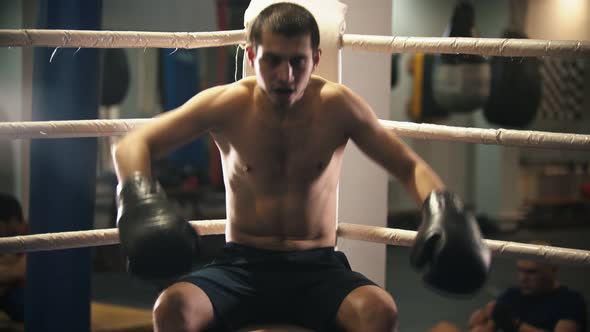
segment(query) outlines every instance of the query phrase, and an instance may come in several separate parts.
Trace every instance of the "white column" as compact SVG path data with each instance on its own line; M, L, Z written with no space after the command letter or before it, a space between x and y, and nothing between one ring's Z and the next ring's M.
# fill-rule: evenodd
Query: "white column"
M386 226L387 210L388 181L389 177L385 171L367 158L350 142L346 150L340 184L339 221L378 226ZM391 55L348 50L344 49L342 55L342 82L365 98L373 108L379 118L389 119L390 94ZM392 25L392 0L371 0L370 3L362 0L347 0L343 2L348 6L346 17L346 33L378 35L391 35ZM380 285L385 286L386 247L382 245L341 239L338 245L348 256L353 269L362 273Z

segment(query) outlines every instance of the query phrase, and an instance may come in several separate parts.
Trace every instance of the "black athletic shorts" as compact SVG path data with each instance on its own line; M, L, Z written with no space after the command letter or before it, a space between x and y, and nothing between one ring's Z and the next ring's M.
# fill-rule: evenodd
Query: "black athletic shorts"
M330 331L335 328L336 314L343 299L352 291L360 286L376 284L359 273L352 271L345 255L331 247L294 251L276 251L259 249L234 243L227 243L222 254L211 263L179 280L189 282L201 288L206 293L213 305L215 316L215 331L233 331L239 328L260 324L280 324L295 325L317 331Z

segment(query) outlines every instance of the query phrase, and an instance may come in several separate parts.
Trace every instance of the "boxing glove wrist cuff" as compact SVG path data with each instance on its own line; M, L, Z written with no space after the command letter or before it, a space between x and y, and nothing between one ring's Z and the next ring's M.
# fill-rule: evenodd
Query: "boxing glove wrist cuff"
M117 203L120 205L124 203L136 202L145 198L145 197L157 195L165 195L158 181L150 177L144 175L138 172L135 172L117 185Z
M428 215L432 215L440 213L446 209L452 208L454 210L464 210L463 204L459 197L453 193L445 189L443 190L435 190L431 192L424 202L422 207L424 212L428 214Z

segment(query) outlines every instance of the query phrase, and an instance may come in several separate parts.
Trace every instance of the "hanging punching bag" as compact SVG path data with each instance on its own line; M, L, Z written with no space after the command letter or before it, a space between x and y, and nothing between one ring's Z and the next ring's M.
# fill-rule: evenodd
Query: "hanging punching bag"
M541 61L535 57L491 57L492 75L490 96L484 108L484 116L490 123L506 127L523 128L529 125L535 118L541 105L543 80L541 73ZM509 28L504 31L503 38L528 39L524 32L529 3L524 1L510 1Z
M108 106L118 105L122 103L128 91L130 78L129 67L127 57L124 49L110 48L102 50L103 62L102 93L101 98L101 105Z
M523 128L529 125L534 119L540 104L542 92L542 81L540 71L540 64L538 59L534 57L493 57L491 61L491 86L490 95L484 107L484 116L489 122L497 125L518 128ZM503 38L528 38L523 32L509 29L504 33Z
M437 60L434 66L433 75L433 95L436 102L442 107L452 112L471 112L483 106L489 94L490 78L490 69L489 65L484 57L476 55L450 54L442 54L437 56ZM455 6L450 25L444 34L449 37L475 37L475 10L472 4L466 1L461 1Z

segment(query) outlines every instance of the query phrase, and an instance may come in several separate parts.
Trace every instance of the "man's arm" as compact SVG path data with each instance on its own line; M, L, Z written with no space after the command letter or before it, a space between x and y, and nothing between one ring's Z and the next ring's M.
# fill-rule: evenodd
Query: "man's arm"
M495 301L490 301L482 308L478 309L472 313L469 319L469 325L470 330L477 330L490 325L491 322L493 326L493 322L491 319L491 313L495 304Z
M391 131L383 127L379 122L377 117L371 108L362 98L345 87L342 87L342 98L337 99L340 103L339 107L346 112L347 126L350 130L349 134L353 142L369 157L387 170L401 182L420 206L424 202L429 194L434 190L443 190L445 186L439 177L428 165Z
M556 325L554 331L549 331L535 327L523 321L519 326L517 331L520 332L581 332L579 325L575 321L569 320L560 320Z
M351 138L363 152L398 178L422 208L422 221L419 227L410 254L410 262L413 267L421 271L423 280L431 287L448 294L472 294L481 288L487 278L491 260L491 253L481 238L481 233L472 214L465 210L459 197L447 190L441 180L432 169L396 136L381 125L369 105L347 88L342 87L337 95L338 109L344 111L345 125ZM458 266L454 261L461 261L462 265Z
M515 331L520 332L581 332L580 327L575 321L571 320L560 320L556 325L553 331L550 331L533 326L528 323L523 321L519 322L517 326Z
M488 303L485 307L477 310L472 314L469 320L469 332L481 332L486 331L491 332L496 329L494 322L491 316L494 307L495 301L493 301ZM554 331L548 331L534 327L526 322L520 322L516 328L516 331L521 332L581 332L580 327L574 320L560 320L556 325Z
M560 320L556 325L556 326L553 332L582 332L580 326L576 321L572 320ZM522 330L522 332L527 332L523 330Z
M236 102L234 97L236 94L234 85L226 85L212 88L199 93L177 109L165 113L154 118L152 122L131 132L120 140L113 149L113 159L119 181L122 181L134 173L139 173L147 177L151 176L151 160L164 155L174 149L197 138L205 132L221 125Z
M243 87L239 82L234 84L212 88L201 92L179 108L156 118L153 122L130 133L117 144L113 152L113 156L119 183L117 190L117 205L118 209L117 226L122 250L127 257L127 268L130 273L142 279L173 279L192 270L193 259L200 254L199 237L195 230L176 210L157 181L151 175L151 160L161 156L175 148L196 138L206 131L222 127L229 118L229 112L239 108L240 92Z
M521 320L508 312L505 312L501 317L496 309L495 301L491 301L484 309L475 312L470 321L470 328L472 323L477 326L477 323L483 323L479 318L485 317L495 325L508 325L511 327L504 327L504 330L512 330L516 332L581 332L580 327L576 321L568 319L563 319L558 321L553 331L550 331L535 327L527 322ZM504 323L495 323L494 320L495 319Z

